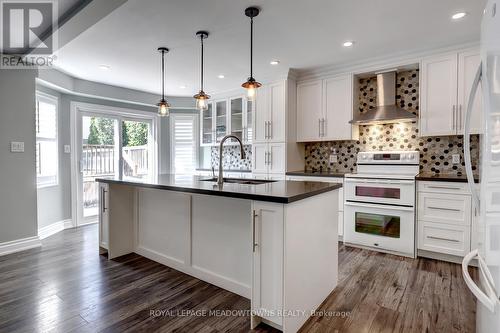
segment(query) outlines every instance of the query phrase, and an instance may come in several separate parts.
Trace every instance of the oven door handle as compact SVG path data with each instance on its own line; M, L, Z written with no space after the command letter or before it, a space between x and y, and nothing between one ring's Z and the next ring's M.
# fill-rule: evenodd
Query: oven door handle
M370 208L384 209L398 211L414 211L414 207L399 206L393 205L387 205L373 204L357 202L346 201L344 205L347 206L355 207Z
M373 183L384 184L405 185L410 185L414 184L414 181L410 180L396 180L378 179L374 180L376 179L352 178L347 178L346 177L345 182L354 183Z

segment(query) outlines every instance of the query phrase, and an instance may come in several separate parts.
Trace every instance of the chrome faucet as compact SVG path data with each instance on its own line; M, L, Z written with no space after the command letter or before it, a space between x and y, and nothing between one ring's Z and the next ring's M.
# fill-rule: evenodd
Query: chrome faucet
M229 138L233 138L237 140L240 146L241 152L240 151L241 156L241 160L246 158L246 156L243 145L241 141L237 136L233 135L227 135L222 138L222 139L220 143L219 152L219 172L217 182L220 185L222 185L224 181L223 176L223 168L222 163L223 165L223 145L225 141Z

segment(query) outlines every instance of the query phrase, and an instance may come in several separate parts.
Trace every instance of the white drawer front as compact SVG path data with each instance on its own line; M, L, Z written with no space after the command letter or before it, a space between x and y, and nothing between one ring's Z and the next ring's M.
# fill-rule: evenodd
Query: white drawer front
M421 192L445 193L456 194L470 194L469 188L467 183L449 182L425 181L418 181L418 191Z
M470 225L471 219L471 197L466 195L441 194L435 193L419 193L418 198L418 219L434 223L444 223L456 225Z
M460 256L465 256L470 250L470 232L468 226L453 226L442 224L419 221L418 224L418 249L441 253Z

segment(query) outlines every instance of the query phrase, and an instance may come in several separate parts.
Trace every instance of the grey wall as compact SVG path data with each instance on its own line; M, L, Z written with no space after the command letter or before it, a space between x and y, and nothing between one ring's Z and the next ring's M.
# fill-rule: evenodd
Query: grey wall
M36 210L37 212L36 193L35 162L35 133L34 129L35 117L35 71L22 69L20 70L9 69L0 71L0 243L30 237L37 235ZM23 141L25 145L25 153L10 153L10 141Z

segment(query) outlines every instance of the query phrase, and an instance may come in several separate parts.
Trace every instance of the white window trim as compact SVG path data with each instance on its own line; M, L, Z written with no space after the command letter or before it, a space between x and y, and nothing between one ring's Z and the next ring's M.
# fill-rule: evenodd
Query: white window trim
M45 93L40 91L36 91L36 104L39 100L43 100L49 103L53 103L56 107L55 120L55 130L56 136L55 140L56 146L56 154L57 158L56 169L56 173L55 177L36 177L36 181L37 189L41 189L46 188L55 187L59 186L59 175L60 171L59 164L60 160L59 151L59 127L58 129L59 121L59 97ZM44 138L38 138L37 133L35 128L36 142L41 141L48 141L52 142L52 140ZM35 107L38 108L38 105Z
M181 112L177 113L170 113L169 128L170 153L169 159L170 161L170 173L175 174L175 155L174 157L175 149L175 142L173 137L174 133L174 123L173 119L177 116L188 116L193 117L194 121L194 126L193 130L194 135L195 151L195 169L199 165L200 145L199 114L193 113L184 113ZM196 170L192 173L194 174Z

